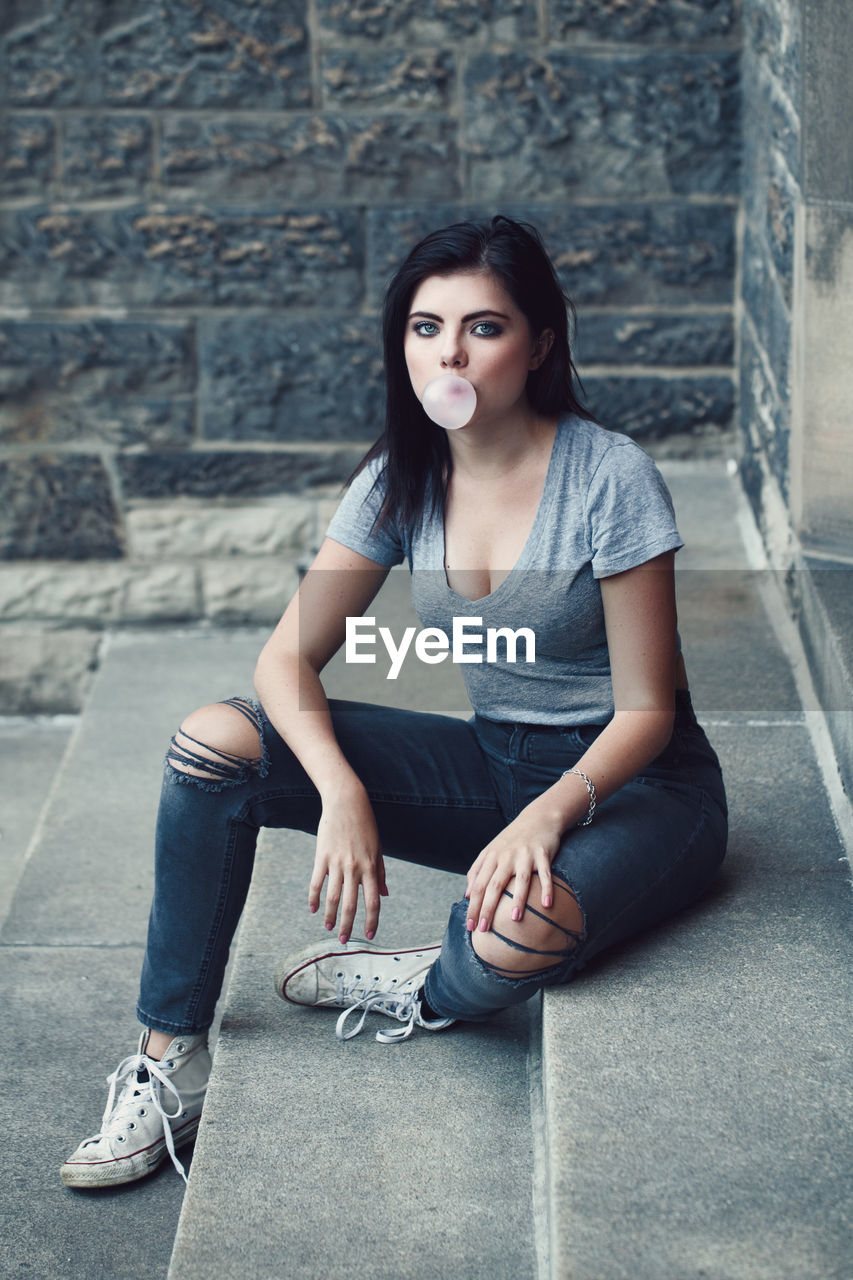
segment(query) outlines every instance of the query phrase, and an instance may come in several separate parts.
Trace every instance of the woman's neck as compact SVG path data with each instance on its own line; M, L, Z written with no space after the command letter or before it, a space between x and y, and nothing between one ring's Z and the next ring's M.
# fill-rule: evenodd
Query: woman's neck
M474 427L447 433L454 473L463 479L481 483L501 480L536 455L552 446L558 419L540 416L532 412L520 421L518 417L501 422L480 422Z

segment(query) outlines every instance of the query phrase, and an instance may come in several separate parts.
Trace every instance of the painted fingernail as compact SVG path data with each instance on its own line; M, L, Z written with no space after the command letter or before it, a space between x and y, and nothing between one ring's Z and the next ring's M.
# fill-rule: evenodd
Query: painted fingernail
M467 927L468 931L474 931L475 927L475 922L473 918L467 918Z
M368 940L372 940L376 933L372 930L370 930L366 932L366 937Z
M488 921L484 918L480 920L479 929L482 933L488 930Z
M341 944L345 944L348 940L348 935L344 934L339 935L339 940Z
M520 920L521 916L520 910L514 907L511 916L512 920L516 921Z
M334 927L333 923L327 923L326 922L325 927L327 931L332 931Z
M543 899L543 905L546 909L551 907L552 903L551 895L546 895Z
M312 914L317 912L319 906L315 905L310 905L309 903L309 910Z

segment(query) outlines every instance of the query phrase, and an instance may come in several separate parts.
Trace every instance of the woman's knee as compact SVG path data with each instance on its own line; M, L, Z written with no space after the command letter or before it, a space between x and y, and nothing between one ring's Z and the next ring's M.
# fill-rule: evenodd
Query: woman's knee
M236 698L198 708L186 717L171 741L167 761L177 772L219 784L243 780L250 771L258 771L263 754L260 724L252 703Z
M514 879L510 881L497 907L490 931L484 933L477 931L472 935L472 943L477 954L490 968L505 976L516 977L540 973L568 959L584 937L585 926L583 912L574 893L568 885L555 877L552 907L545 908L542 904L538 878L532 881L526 909L520 922L512 919Z

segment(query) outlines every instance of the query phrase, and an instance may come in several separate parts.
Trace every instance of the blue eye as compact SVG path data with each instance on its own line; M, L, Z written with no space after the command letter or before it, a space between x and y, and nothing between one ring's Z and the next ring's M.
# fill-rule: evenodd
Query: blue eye
M422 320L414 323L413 327L413 331L421 336L432 336L432 333L425 333L423 329L428 329L437 332L437 327L433 322Z
M473 333L479 330L485 330L488 332L481 332L478 336L490 337L499 336L502 331L500 326L494 322L488 321L480 321L474 327Z

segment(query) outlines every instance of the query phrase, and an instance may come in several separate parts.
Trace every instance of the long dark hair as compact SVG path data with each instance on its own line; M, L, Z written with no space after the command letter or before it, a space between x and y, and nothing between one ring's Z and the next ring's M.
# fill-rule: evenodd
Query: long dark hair
M404 353L404 341L411 301L421 282L430 276L484 270L495 276L526 317L535 338L549 327L555 335L548 355L538 368L529 372L526 387L528 402L537 413L550 416L573 413L596 421L575 396L575 379L583 387L572 360L568 323L570 312L574 332L575 306L563 292L537 229L499 214L489 221L457 223L430 233L413 248L392 279L386 292L383 313L384 360L386 379L386 420L384 430L344 483L345 488L371 460L387 452L387 463L380 473L387 491L374 525L381 526L389 517L414 533L422 521L427 492L432 492L432 514L443 509L453 462L446 431L428 418L412 388Z

